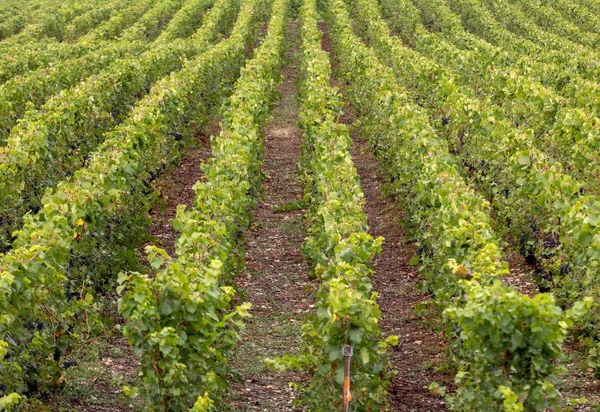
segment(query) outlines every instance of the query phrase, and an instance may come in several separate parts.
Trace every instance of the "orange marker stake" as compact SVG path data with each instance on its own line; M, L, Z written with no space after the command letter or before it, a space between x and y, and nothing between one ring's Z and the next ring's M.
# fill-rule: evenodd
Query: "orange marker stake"
M342 349L342 353L344 357L344 373L343 396L343 412L349 412L349 404L352 399L350 391L350 368L351 358L353 355L353 350L352 346L345 344Z

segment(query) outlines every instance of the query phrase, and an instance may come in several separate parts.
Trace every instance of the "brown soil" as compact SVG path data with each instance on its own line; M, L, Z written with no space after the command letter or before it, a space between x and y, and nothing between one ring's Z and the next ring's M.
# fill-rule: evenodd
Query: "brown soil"
M557 386L564 399L577 398L585 397L586 402L574 408L573 411L590 412L600 410L600 381L594 378L593 374L587 367L586 359L587 351L581 343L569 341L565 344L564 349L566 356L560 365L565 367L566 372L557 374L558 382Z
M70 411L81 410L90 412L111 411L125 411L138 410L139 406L136 401L129 400L122 390L122 386L135 384L139 363L133 353L132 347L128 345L126 337L102 335L97 339L77 349L77 367L67 369L65 373L65 387L46 403L50 411ZM26 410L46 410L29 404Z
M400 344L389 351L390 362L397 373L393 378L388 392L391 411L431 411L446 410L443 398L431 394L428 387L431 382L449 385L453 379L450 375L437 372L436 366L443 361L444 338L425 325L424 321L435 321L415 315L414 306L427 300L416 288L419 278L416 268L409 263L417 248L408 238L405 232L402 211L392 198L382 196L380 185L387 181L369 147L368 142L359 138L360 130L352 127L351 132L355 143L351 148L351 154L361 180L361 185L366 198L365 211L368 217L369 233L375 237L384 236L382 254L374 262L375 274L373 278L374 290L378 292L378 303L382 312L380 323L383 336L398 335ZM323 49L330 53L333 72L337 69L327 25L321 23L320 27L324 34L322 44ZM349 125L355 121L352 107L347 103L341 121ZM343 92L341 85L333 75L331 83Z
M159 177L155 183L156 190L159 194L159 201L150 213L151 223L147 231L151 239L142 248L149 244L153 244L166 250L171 257L175 256L175 243L179 234L173 227L173 221L176 216L176 210L179 205L193 206L195 195L193 187L202 176L201 164L205 162L211 155L209 136L219 133L219 123L214 121L206 132L198 133L194 143L183 153L178 165L167 173Z
M297 178L297 164L300 157L301 133L296 124L298 111L296 78L297 74L298 33L296 23L291 23L287 31L289 38L293 43L287 54L288 63L282 71L281 99L273 111L273 118L266 130L263 168L267 174L264 197L255 211L253 225L247 236L245 257L247 267L237 283L245 292L244 300L252 303L252 318L246 322L247 327L232 363L238 370L240 378L231 386L229 398L219 405L223 410L246 411L295 411L300 409L291 405L296 393L287 385L290 381L301 382L307 379L305 375L298 373L277 374L266 369L262 360L299 352L301 327L305 315L312 309L310 294L310 282L307 276L307 266L301 254L301 246L304 240L303 214L301 210L278 212L273 208L303 199L303 190Z
M533 278L533 272L536 266L528 264L525 260L516 250L514 246L505 248L506 252L504 259L509 264L510 274L502 279L502 281L505 285L514 287L519 292L527 295L531 297L535 296L539 291L534 279Z
M384 336L398 335L400 344L389 351L390 362L398 374L392 379L389 398L391 409L395 411L431 411L446 410L445 403L441 397L432 395L427 387L433 382L449 385L452 380L450 375L438 372L436 368L444 359L444 339L423 322L427 321L434 322L436 320L423 318L415 313L414 306L424 301L424 297L416 288L419 278L417 268L410 265L409 261L414 256L416 249L405 233L402 211L391 198L382 196L380 185L386 181L366 141L358 140L355 135L355 143L350 151L359 174L366 201L365 209L368 219L371 235L375 237L381 236L385 238L381 255L374 262L375 275L373 279L374 290L379 293L378 301L382 314L380 325Z

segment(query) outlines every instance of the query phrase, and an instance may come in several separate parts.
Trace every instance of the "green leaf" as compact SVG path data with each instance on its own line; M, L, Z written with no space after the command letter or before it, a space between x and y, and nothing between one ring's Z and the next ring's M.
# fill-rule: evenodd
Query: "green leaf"
M163 300L160 306L160 310L163 315L168 316L172 313L173 309L171 305L167 299Z
M526 166L530 164L530 156L528 155L520 155L518 158L518 163L523 166Z
M364 364L368 364L370 359L369 353L367 348L363 347L360 349L360 353L361 359Z

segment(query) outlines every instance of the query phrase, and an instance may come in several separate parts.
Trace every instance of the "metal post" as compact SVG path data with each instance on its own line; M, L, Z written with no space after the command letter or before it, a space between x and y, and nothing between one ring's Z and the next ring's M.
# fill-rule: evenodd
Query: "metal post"
M342 353L344 357L344 373L343 396L343 412L350 412L349 404L352 399L350 391L350 370L351 358L353 355L353 347L349 345L345 344L342 349Z

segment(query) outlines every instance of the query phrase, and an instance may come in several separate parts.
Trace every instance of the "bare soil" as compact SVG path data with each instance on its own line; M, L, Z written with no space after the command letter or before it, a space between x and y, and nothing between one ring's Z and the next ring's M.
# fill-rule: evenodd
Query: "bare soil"
M446 410L443 398L431 394L428 388L433 381L450 386L453 376L436 371L438 366L444 361L444 338L424 322L436 323L433 318L423 317L415 312L415 305L424 302L425 297L416 289L419 281L418 270L409 263L416 251L414 243L407 237L404 227L402 210L391 198L382 196L380 185L386 181L366 141L358 139L357 133L353 133L355 137L355 143L350 151L359 174L366 201L365 209L368 219L370 234L375 237L381 236L385 238L381 254L374 262L375 275L373 279L374 290L379 293L378 301L382 314L380 325L384 336L398 335L400 344L389 351L390 361L397 373L394 377L389 391L390 408L394 411L437 411Z
M247 328L243 334L243 339L232 362L237 369L238 377L230 389L231 395L219 405L222 410L247 411L293 411L302 410L291 405L297 395L287 382L304 382L308 377L301 373L294 372L278 374L267 369L264 365L263 359L298 353L300 349L301 326L306 314L312 310L310 281L307 275L307 267L301 253L301 246L304 240L303 210L276 211L276 207L286 205L303 199L303 190L297 178L297 164L300 159L302 135L296 124L298 112L297 98L298 30L294 21L287 30L289 45L286 58L287 62L282 69L281 98L273 111L273 117L266 130L263 168L268 176L265 182L265 193L255 212L253 225L247 236L245 247L246 269L238 280L238 284L245 293L244 300L252 303L252 318L246 322Z
M155 183L155 187L159 195L158 203L150 212L151 223L147 231L151 240L142 246L153 244L166 250L171 257L175 256L175 243L179 234L173 227L173 221L176 216L177 207L182 204L192 208L195 197L194 185L203 175L201 165L211 156L210 135L218 134L220 128L218 122L214 121L207 130L196 134L195 141L183 154L178 165L168 173L159 177Z
M514 247L509 246L509 249L505 248L506 252L504 258L504 260L508 263L511 274L503 278L502 281L505 285L514 287L519 292L532 297L539 293L539 290L533 277L533 273L535 266L527 263L524 257L519 254Z
M133 353L132 347L128 345L127 339L120 335L118 331L111 329L85 345L75 349L74 353L65 356L65 362L71 362L76 359L76 364L65 371L65 385L63 389L52 396L45 405L52 411L121 412L139 410L140 406L137 401L129 399L122 391L123 384L131 386L136 384L139 363ZM34 402L27 405L27 410L37 411L48 410Z

